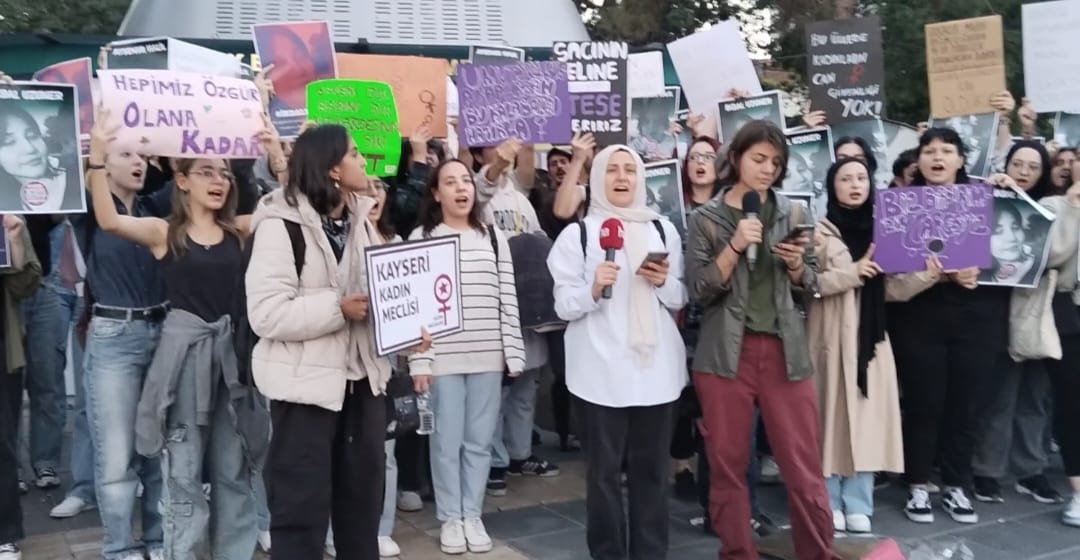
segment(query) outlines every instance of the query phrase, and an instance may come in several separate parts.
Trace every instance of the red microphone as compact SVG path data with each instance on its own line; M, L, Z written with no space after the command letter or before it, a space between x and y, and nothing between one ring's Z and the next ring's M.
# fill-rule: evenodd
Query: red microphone
M609 218L602 223L600 231L600 246L605 252L605 260L608 262L613 262L615 258L615 251L623 248L624 244L622 223L616 218ZM602 292L602 298L609 299L612 297L612 286L606 286Z

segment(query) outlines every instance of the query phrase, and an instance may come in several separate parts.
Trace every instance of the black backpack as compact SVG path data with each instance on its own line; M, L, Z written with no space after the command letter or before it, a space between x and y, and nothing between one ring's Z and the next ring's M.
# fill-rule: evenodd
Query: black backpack
M254 385L251 368L252 353L260 337L252 330L247 313L246 288L245 276L252 257L252 248L254 244L254 231L249 238L243 253L242 261L244 274L241 274L237 280L238 284L235 293L232 316L234 350L237 358L238 378L242 383ZM300 224L287 220L283 220L291 245L298 282L303 269L306 246Z

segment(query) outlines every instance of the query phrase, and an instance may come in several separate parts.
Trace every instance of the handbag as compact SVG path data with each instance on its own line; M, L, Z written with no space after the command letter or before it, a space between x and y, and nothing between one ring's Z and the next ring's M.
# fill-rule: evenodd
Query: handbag
M398 374L395 370L386 386L387 420L385 440L390 440L405 436L416 432L420 425L420 419L415 390L411 376L403 372Z

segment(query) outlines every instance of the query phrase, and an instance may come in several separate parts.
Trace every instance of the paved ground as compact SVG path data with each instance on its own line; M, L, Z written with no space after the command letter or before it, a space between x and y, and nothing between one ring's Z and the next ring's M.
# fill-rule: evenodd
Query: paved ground
M874 522L877 533L895 538L912 559L936 560L948 557L919 557L913 551L963 544L975 554L966 560L1080 560L1080 530L1067 528L1058 522L1059 508L1040 505L1010 492L1004 505L980 505L981 524L970 526L957 525L940 513L936 525L911 525L902 515L903 489L892 487L878 492ZM485 523L498 544L494 552L476 557L488 560L588 560L584 526L585 521L583 463L573 455L560 455L546 448L541 451L562 465L561 477L549 479L510 479L510 492L505 498L487 498ZM48 510L63 498L63 491L45 492L33 490L23 498L26 530L30 536L23 544L25 560L87 560L100 558L100 531L97 513L92 511L62 522L48 518ZM701 514L696 505L672 501L671 560L703 560L715 558L719 542L691 525L690 520ZM402 560L432 560L442 558L437 549L438 524L430 504L424 512L399 515L395 536L403 551ZM788 523L782 487L767 487L762 492L762 507L780 525ZM1054 470L1053 480L1063 482L1060 470Z

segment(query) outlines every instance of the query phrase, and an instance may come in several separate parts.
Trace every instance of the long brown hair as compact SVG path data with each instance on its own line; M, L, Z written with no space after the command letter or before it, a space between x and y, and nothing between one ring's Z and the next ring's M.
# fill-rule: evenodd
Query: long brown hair
M440 175L442 170L449 165L456 163L468 169L464 162L457 159L447 159L434 168L428 177L424 192L422 196L419 209L418 224L422 229L424 235L430 234L433 229L443 222L443 216L441 204L435 198L435 193L439 187ZM482 205L477 201L474 182L474 190L473 205L468 216L469 225L478 232L485 233Z
M174 184L171 196L171 212L167 219L168 227L167 239L169 251L175 256L183 255L187 249L187 241L188 233L191 223L191 216L189 195ZM214 213L215 223L224 230L227 234L235 236L242 246L244 241L243 236L236 224L236 216L238 201L238 191L235 181L229 180L229 187L224 206ZM177 174L189 175L198 159L177 159L172 160Z

